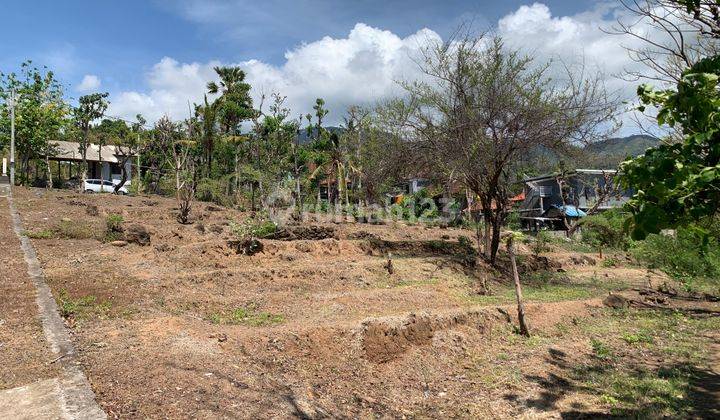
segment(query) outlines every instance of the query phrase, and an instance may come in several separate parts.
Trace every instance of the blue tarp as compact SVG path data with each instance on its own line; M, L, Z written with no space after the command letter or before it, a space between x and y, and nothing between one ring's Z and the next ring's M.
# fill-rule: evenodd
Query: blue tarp
M558 209L562 211L568 217L576 217L580 218L588 215L583 211L574 206L569 205L563 206L561 206L553 205L553 207Z

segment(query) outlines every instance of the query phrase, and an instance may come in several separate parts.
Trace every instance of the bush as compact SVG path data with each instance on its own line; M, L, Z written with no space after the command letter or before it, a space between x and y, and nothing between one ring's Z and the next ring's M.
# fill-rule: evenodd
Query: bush
M106 228L108 232L122 232L123 230L122 225L124 221L123 215L112 213L106 217Z
M233 233L238 239L243 240L253 238L263 238L269 236L277 231L277 225L272 221L263 216L258 215L253 218L248 218L240 223L231 222L230 226Z
M41 229L43 230L31 231L26 231L25 230L24 235L32 239L51 239L55 237L55 233L52 230L48 229Z
M630 240L624 229L625 220L628 216L617 209L612 209L599 214L585 217L579 222L582 230L582 242L595 247L603 247L621 249L627 249L630 245Z
M636 242L631 249L633 256L639 261L646 263L652 268L657 268L676 278L683 280L689 280L693 277L715 277L720 276L720 245L717 238L712 238L706 243L706 239L702 235L692 228L679 228L674 236L661 234L651 234L643 241Z
M62 239L92 239L98 237L98 232L92 226L81 221L64 221L59 222L61 223L54 228L57 236Z
M227 207L231 207L235 205L235 201L234 197L226 195L226 189L228 180L224 178L220 179L214 179L204 178L199 180L196 186L195 194L195 198L200 201L210 202Z

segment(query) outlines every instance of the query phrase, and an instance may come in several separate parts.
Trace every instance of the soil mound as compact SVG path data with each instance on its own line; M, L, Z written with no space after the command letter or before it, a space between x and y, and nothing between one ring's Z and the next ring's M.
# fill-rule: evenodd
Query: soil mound
M483 331L491 326L493 321L500 319L498 315L488 311L472 311L443 316L426 314L410 314L399 322L391 320L373 319L364 321L362 325L362 350L366 359L377 363L383 363L397 358L411 347L430 344L436 332L453 328L462 325L471 325Z

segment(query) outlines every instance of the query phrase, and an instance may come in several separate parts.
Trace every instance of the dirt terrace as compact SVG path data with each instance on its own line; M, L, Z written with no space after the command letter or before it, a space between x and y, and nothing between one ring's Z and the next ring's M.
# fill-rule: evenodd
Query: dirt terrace
M335 231L330 239L264 240L264 252L251 257L236 254L227 244L232 235L228 223L248 215L204 203L195 205L196 222L188 226L175 222L173 201L156 197L125 197L90 195L17 188L16 203L43 264L47 280L66 315L86 372L101 404L111 417L197 418L276 417L404 417L552 415L602 406L593 396L580 403L576 392L544 406L526 403L546 391L544 386L491 380L498 371L510 369L524 375L546 375L556 367L546 359L550 343L524 349L521 366L494 357L514 336L507 314L513 315L511 307L499 310L491 304L512 302L506 298L476 296L478 274L454 251L460 235L471 236L468 231L417 226L321 223ZM528 305L530 328L543 337L557 337L577 329L579 324L601 314L600 301L605 292L601 285L582 301ZM664 277L629 266L620 271L580 262L571 266L566 281L631 284ZM97 239L105 229L105 217L112 212L123 215L124 225L141 224L151 233L151 245L117 247ZM564 346L569 355L588 351L587 340L568 340ZM385 269L387 250L393 253L393 275ZM551 257L557 261L571 258L560 252ZM538 295L538 300L556 300L553 296ZM505 286L497 282L493 287L501 293Z

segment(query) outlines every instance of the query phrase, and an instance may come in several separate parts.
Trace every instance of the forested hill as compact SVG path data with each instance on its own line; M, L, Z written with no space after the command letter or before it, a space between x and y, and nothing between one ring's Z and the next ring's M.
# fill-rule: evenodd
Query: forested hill
M608 155L636 156L643 153L647 148L654 147L659 143L660 139L647 135L633 135L625 137L612 138L599 142L591 144L586 147L587 151L599 154Z
M625 137L611 138L606 140L591 144L585 147L585 164L589 165L593 168L615 168L621 162L628 157L634 157L643 154L646 149L658 145L661 139L647 135L633 135Z

